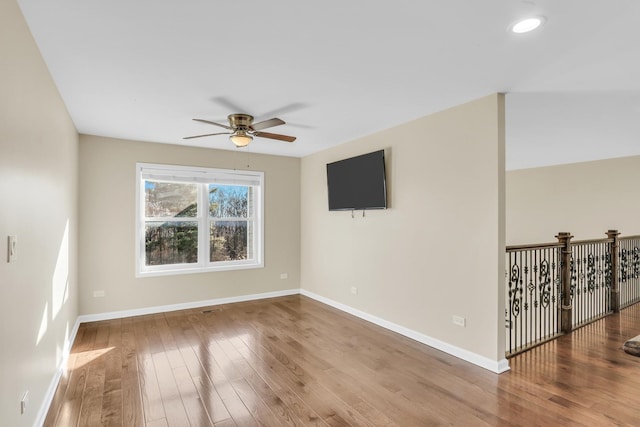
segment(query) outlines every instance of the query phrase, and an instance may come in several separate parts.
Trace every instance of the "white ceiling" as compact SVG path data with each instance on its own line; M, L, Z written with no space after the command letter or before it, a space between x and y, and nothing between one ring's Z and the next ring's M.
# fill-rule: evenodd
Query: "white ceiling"
M507 92L507 168L512 169L640 154L640 2L636 0L544 0L534 1L500 0L395 1L333 0L310 2L295 0L248 1L176 0L17 0L79 132L128 139L235 150L225 135L185 141L181 137L220 131L216 127L191 121L195 117L224 123L229 113L246 112L261 120L277 116L288 123L268 131L298 136L294 144L259 138L250 145L251 152L301 157L494 92ZM511 22L530 15L545 15L547 25L531 33L518 35L506 31Z

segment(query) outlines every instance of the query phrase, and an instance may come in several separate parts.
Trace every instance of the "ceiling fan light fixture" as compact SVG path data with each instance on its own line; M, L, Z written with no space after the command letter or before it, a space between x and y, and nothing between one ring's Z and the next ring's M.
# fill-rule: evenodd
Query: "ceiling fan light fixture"
M510 27L511 31L518 34L525 33L532 31L540 27L546 22L546 18L542 16L536 16L525 19L521 20L515 23Z
M246 147L253 140L253 136L247 135L245 131L238 130L235 134L234 134L229 137L236 147Z

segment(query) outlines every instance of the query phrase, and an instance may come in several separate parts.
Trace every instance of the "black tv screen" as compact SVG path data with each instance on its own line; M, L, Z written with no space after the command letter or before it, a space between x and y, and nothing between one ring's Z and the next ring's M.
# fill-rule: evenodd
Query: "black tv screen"
M387 205L386 200L386 183L384 150L370 153L327 164L327 175L329 211L344 210L385 209Z

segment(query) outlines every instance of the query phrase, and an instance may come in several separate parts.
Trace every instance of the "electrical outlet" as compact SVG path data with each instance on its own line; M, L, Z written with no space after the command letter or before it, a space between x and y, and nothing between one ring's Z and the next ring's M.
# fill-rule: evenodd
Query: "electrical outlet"
M352 295L357 295L358 293L358 288L354 286L352 287L351 287L350 291Z
M94 298L105 297L106 293L104 290L97 290L93 292L93 296Z
M280 275L280 279L285 280L283 279L288 279L288 273L281 273Z
M466 319L463 317L455 315L453 315L452 320L453 324L458 326L465 327L466 327Z

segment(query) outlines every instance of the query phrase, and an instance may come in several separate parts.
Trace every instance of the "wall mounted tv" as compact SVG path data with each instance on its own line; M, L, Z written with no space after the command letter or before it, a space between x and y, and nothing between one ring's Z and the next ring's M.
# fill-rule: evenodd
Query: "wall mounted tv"
M387 209L386 190L385 161L384 149L355 157L342 160L327 164L327 176L329 211L348 210Z

